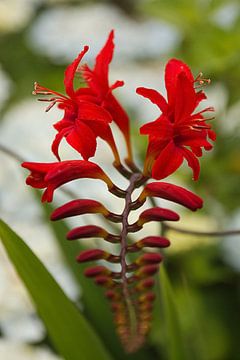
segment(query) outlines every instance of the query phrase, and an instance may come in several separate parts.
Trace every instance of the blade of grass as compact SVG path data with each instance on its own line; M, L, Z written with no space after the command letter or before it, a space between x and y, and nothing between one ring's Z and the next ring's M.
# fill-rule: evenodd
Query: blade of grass
M159 282L160 286L159 288L160 294L160 298L163 315L164 324L165 344L165 351L167 355L167 359L172 360L184 360L188 359L185 347L178 310L176 302L176 297L174 293L174 289L172 287L166 271L163 266L161 266L160 273Z

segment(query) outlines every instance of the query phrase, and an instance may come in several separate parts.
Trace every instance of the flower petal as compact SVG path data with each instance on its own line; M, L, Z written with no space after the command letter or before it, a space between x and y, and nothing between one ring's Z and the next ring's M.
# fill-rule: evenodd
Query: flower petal
M195 90L193 86L193 82L189 80L189 79L184 72L181 72L178 76L176 86L175 111L174 110L175 116L175 123L177 123L185 120L185 118L190 116L194 110L196 106L196 97Z
M158 180L162 179L168 176L178 169L182 163L183 161L183 155L180 149L175 145L173 141L170 141L168 144L161 152L154 163L152 170L152 177Z
M190 69L185 63L177 59L172 58L167 64L165 70L165 85L167 90L168 100L169 105L171 106L173 105L175 101L177 84L178 76L181 72L184 72L187 78L193 83L194 79Z
M144 135L149 135L155 138L156 137L164 141L169 141L173 136L173 125L169 120L167 116L161 115L158 119L152 122L143 125L140 129L140 133Z
M107 142L111 148L115 157L115 159L120 161L118 152L113 136L111 129L109 125L102 121L94 120L92 120L88 122L91 129L94 133L96 137L98 136Z
M106 87L108 87L108 75L109 65L112 60L114 48L113 37L114 39L114 31L112 30L109 35L107 40L104 46L96 58L96 62L95 64L94 71L101 80L102 85Z
M119 102L111 92L107 95L107 96L103 104L104 108L111 114L113 120L117 125L125 137L127 140L130 136L129 131L129 118L126 112L123 108Z
M163 113L166 113L168 110L168 105L164 97L157 91L156 90L142 87L140 87L136 89L137 94L138 94L147 98L154 104L156 104Z
M64 83L66 92L70 97L74 97L75 93L73 86L73 83L74 77L80 62L85 54L88 50L89 48L88 46L84 46L84 48L73 62L66 68L65 72Z
M61 131L60 132L56 134L55 139L54 139L52 144L51 149L53 153L59 161L61 161L58 150L60 143L63 138L67 133L71 131L73 127L72 126L67 128L66 128Z
M187 161L189 167L191 167L193 171L193 180L198 180L200 172L200 166L198 158L189 150L186 148L182 147L181 150L183 154L183 155Z
M66 137L67 142L77 151L81 154L85 161L86 160L87 160L95 154L97 144L96 143L96 137L92 130L84 122L77 120L75 124L75 127Z
M79 101L78 104L79 108L78 115L78 119L91 120L99 120L109 123L112 121L112 118L109 112L102 107L93 103L83 101Z

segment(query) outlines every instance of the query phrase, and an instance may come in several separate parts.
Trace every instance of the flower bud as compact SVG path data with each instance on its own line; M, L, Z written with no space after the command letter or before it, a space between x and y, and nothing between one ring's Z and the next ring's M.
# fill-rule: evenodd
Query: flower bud
M114 282L110 276L102 275L100 275L95 278L95 283L98 285L103 286L109 288L114 287L115 283Z
M77 261L80 262L84 262L97 260L101 259L114 263L118 263L119 261L119 256L116 256L102 250L98 249L88 249L90 250L85 250L80 253L77 257Z
M65 218L73 216L80 215L88 213L102 213L105 217L109 214L108 210L100 203L98 201L86 199L76 199L78 200L73 200L61 206L54 211L53 212L51 216L51 220L56 221L54 220L59 220Z
M158 207L153 207L155 208L148 209L144 211L140 214L139 219L137 222L138 225L141 226L145 223L152 221L178 221L179 219L179 215L176 213L174 211Z
M149 196L153 197L157 197L171 201L182 205L190 210L194 211L202 207L203 203L201 198L190 191L179 186L164 182L153 182L146 185L143 191L139 196L138 201L142 202Z
M170 246L170 242L167 238L158 236L149 236L140 240L129 246L128 245L127 251L131 252L135 252L140 250L141 248L145 247L160 248L164 248Z
M73 240L82 238L86 238L97 237L104 238L108 236L108 232L102 228L98 226L92 225L86 225L88 226L83 226L77 227L68 232L66 237L67 237L68 240Z
M159 269L159 265L155 264L149 264L151 265L146 265L141 267L135 272L135 276L139 278L144 277L155 274Z
M142 291L149 288L152 288L154 284L154 279L151 277L144 279L139 282L138 283L135 288L138 291Z
M156 296L153 292L149 291L151 292L145 293L141 295L140 296L138 300L139 303L142 304L140 303L153 302L155 300Z
M135 261L136 264L142 266L140 265L153 264L157 264L161 262L163 258L161 254L157 253L146 253L142 255Z
M85 268L84 275L87 277L95 277L101 275L110 275L111 273L111 271L105 267L103 266L93 266L95 267L90 267L86 269Z

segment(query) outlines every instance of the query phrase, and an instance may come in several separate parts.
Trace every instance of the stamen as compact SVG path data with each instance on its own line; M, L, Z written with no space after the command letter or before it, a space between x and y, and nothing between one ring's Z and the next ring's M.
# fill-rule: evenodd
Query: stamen
M194 82L198 83L199 84L195 86L195 89L200 88L203 86L209 85L211 81L208 77L208 80L207 78L203 78L203 74L204 73L200 72L195 79Z

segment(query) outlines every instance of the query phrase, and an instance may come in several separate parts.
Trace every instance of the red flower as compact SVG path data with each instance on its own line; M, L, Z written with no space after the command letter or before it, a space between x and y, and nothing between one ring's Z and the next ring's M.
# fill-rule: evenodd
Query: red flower
M129 159L133 158L132 157L130 141L129 123L129 119L127 114L116 98L114 96L112 93L113 90L124 85L124 81L116 81L113 85L109 85L109 65L113 57L114 45L113 41L114 35L113 29L110 33L106 43L96 58L95 66L92 70L86 65L82 66L81 70L84 78L86 80L88 87L79 89L79 94L87 100L94 100L98 104L104 107L112 116L113 120L117 125L123 134L127 145L128 155Z
M73 160L67 161L48 163L24 162L21 166L31 171L31 174L26 178L26 183L34 188L46 188L42 196L42 202L51 202L53 198L54 191L59 187L64 184L76 179L85 178L91 178L100 179L104 181L110 189L113 187L113 184L109 177L107 176L99 166L91 162L82 160Z
M37 83L35 83L35 87L34 94L49 95L54 95L49 99L40 99L43 101L49 101L51 102L46 111L50 110L53 105L57 103L59 108L64 110L64 115L63 119L56 123L54 127L58 132L52 144L52 150L59 161L60 159L58 150L61 140L65 137L68 143L81 154L84 159L87 160L95 154L96 148L96 139L98 136L108 142L114 154L116 162L119 163L119 157L109 124L112 120L112 117L108 111L89 99L82 98L77 89L75 92L73 85L74 76L78 69L79 64L88 49L86 45L83 50L73 62L67 68L65 72L64 83L67 96L41 86Z
M189 67L182 62L176 59L172 59L166 64L165 75L165 80L168 102L158 91L141 87L137 89L137 93L149 99L158 106L162 113L159 118L152 122L141 126L140 133L149 135L149 142L144 171L146 175L152 172L153 179L163 179L177 170L185 158L193 171L193 176L194 180L198 180L200 169L198 157L202 155L202 148L209 150L213 147L208 141L208 136L211 140L215 140L215 133L211 130L211 126L206 123L203 113L214 109L210 107L196 113L194 111L201 101L207 98L203 91L196 91L193 83L198 82L201 86L206 80L202 79L200 74L195 81Z

